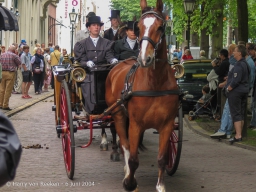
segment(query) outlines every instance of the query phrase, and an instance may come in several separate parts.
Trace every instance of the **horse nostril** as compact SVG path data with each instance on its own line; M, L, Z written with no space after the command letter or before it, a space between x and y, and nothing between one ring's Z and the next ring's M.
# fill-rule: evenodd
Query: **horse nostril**
M149 63L151 62L151 57L147 57L146 62Z

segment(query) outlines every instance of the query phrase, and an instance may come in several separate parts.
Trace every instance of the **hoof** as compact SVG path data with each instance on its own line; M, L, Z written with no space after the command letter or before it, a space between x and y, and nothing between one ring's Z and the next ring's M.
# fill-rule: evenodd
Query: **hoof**
M112 152L110 156L110 159L113 161L120 161L120 154L117 152Z
M100 147L101 151L108 151L108 144L100 144Z
M124 178L123 185L124 189L127 191L132 191L136 190L137 186L137 182L136 179L133 179L133 181L129 183L126 178L125 180Z

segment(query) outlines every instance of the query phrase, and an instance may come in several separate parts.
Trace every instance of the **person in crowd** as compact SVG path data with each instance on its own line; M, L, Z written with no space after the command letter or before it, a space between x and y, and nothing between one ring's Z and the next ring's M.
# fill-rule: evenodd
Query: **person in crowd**
M210 92L211 95L213 96L211 100L211 104L213 109L215 109L214 113L215 111L216 113L217 101L217 96L218 80L218 76L215 72L213 68L207 76L207 80L209 84ZM211 62L215 62L214 60Z
M210 91L210 87L208 85L204 85L206 86L203 86L202 90L202 94L203 94L201 98L197 101L196 108L196 115L201 115L203 114L205 110L206 104L209 100L211 97Z
M178 60L181 60L182 54L182 49L180 47L178 50Z
M83 29L85 30L79 30L76 34L75 39L75 43L89 37L89 32L87 28ZM86 23L88 20L88 18L92 16L96 16L94 12L89 12L86 16Z
M45 47L45 43L42 43L41 46L41 48L44 52Z
M126 25L122 28L126 31L126 34L127 36L120 40L116 41L115 40L114 51L115 58L116 58L119 60L124 60L133 56L137 57L139 53L139 45L137 40L137 36L135 34L133 30L135 21L128 21ZM121 28L120 31L122 30Z
M200 59L206 59L205 51L203 50L201 50L200 53Z
M2 108L4 110L11 110L11 108L9 106L9 101L14 84L15 78L15 72L20 65L21 65L21 61L19 57L15 53L15 46L11 45L6 53L2 54L0 58L0 62L2 65L2 81L0 85L0 108Z
M255 64L256 67L256 46L253 44L251 44L248 48L248 53L251 57L253 60Z
M32 55L36 55L35 54L38 48L41 48L41 45L38 43L36 43L36 45L33 51Z
M50 54L50 50L49 48L45 48L44 58L45 68L46 72L45 70L44 86L44 92L48 92L49 91L48 88L51 82L52 75L51 66Z
M120 10L111 10L111 17L109 18L111 23L111 28L107 29L104 33L104 38L105 38L111 41L115 41L120 39L118 29L119 31L120 20L119 22L120 18Z
M62 64L68 64L72 63L71 60L70 56L68 54L66 49L64 48L62 51L63 59Z
M41 48L37 48L35 55L33 56L31 60L33 76L34 84L35 93L36 95L41 94L41 90L40 86L44 83L42 82L41 82L43 78L42 78L44 71L44 58L41 54Z
M54 47L54 51L50 53L51 67L56 66L54 65L59 65L60 63L60 59L61 53L59 51L59 46L57 45ZM51 87L53 90L54 88L54 77L53 79L54 76L52 72Z
M2 45L1 48L2 52L1 50L1 54L4 54L5 52L5 46Z
M189 49L186 49L184 55L182 56L182 60L186 60L193 59L193 55L192 57L191 52Z
M213 138L218 138L226 135L227 139L228 139L231 137L233 129L233 122L230 114L230 110L228 100L228 98L225 103L221 120L221 122L220 129L214 134L210 136ZM230 65L229 72L233 68L236 62L236 60L234 57L233 53L236 47L236 45L234 44L230 44L228 49L229 55L229 59ZM248 63L253 63L252 59L248 57L246 58ZM226 85L226 81L219 85L221 88L225 86Z
M51 54L54 50L53 44L54 43L50 42L49 41L48 46L50 50L50 52Z
M224 49L222 49L221 51L220 49L219 56L220 62L218 63L214 63L213 61L212 65L216 74L218 75L218 80L219 84L224 82L226 80L224 79L227 75L229 70L230 63L229 62L228 54L228 50ZM219 116L215 118L217 119L215 120L220 120L223 111L224 105L226 101L226 96L225 98L221 91L223 89L219 87L218 86L217 93L217 100L218 110Z
M90 32L90 36L83 40L76 43L74 47L75 61L78 61L82 66L86 66L88 68L92 68L96 65L99 66L102 64L110 63L111 64L116 64L118 61L114 56L113 48L114 42L106 39L99 36L101 26L105 23L101 23L101 18L98 16L93 16L88 18L88 23L87 21L86 26ZM91 87L94 87L94 73L92 72L89 74L87 74L85 79L81 86L82 88L83 96L85 100L85 105L87 113L92 113L94 106L95 101L94 94L95 96L94 89L90 90ZM92 96L88 95L90 92ZM75 117L78 118L80 117Z
M245 59L247 53L246 48L244 45L238 45L235 49L233 54L237 62L228 74L228 76L227 83L225 87L228 99L230 110L231 115L234 125L236 132L235 136L229 140L231 142L230 143L243 141L242 140L242 130L244 122L244 114L246 107L246 103L247 97L249 90L249 84L250 68Z
M20 45L19 43L19 48L22 46L27 45L26 40L24 39L22 39Z
M21 156L22 150L22 146L17 134L9 118L0 112L0 164L0 188L4 185L9 181L14 180L16 174L16 170L18 166Z
M23 54L21 56L21 61L22 65L21 69L23 78L22 89L22 98L24 99L28 99L32 98L28 93L30 87L32 83L32 77L31 64L29 54L28 55L29 50L29 46L28 45L24 45L26 46L23 46Z
M21 65L16 71L15 77L16 75L16 77L13 89L13 92L11 93L16 94L21 94L22 90L22 86L23 78L21 69ZM14 46L15 46L15 54L18 55L19 55L18 52L18 44L16 43L11 44Z

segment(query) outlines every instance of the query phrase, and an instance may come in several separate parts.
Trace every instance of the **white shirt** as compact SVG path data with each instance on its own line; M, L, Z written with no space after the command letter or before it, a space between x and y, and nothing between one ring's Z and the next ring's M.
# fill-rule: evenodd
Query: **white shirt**
M96 47L97 43L99 39L99 37L95 38L94 38L90 36L91 39L95 47Z
M127 41L131 49L133 49L137 40L138 39L133 40L128 37L127 37L126 41Z
M113 33L114 37L118 29L114 29L112 28Z

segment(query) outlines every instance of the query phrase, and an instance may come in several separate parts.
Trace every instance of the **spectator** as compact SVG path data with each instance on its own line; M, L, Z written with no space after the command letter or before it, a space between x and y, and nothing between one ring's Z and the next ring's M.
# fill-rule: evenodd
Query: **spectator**
M5 46L1 46L1 51L2 49L1 54L5 53Z
M20 48L22 46L27 45L26 42L26 40L24 39L22 39L20 44L19 47Z
M51 65L52 67L56 65L59 65L60 63L60 59L61 53L59 51L59 47L60 46L56 45L53 52L51 53L50 54ZM54 78L52 78L51 81L51 86L53 90L54 88ZM52 77L54 77L53 73L52 72Z
M70 57L67 53L67 51L64 47L62 50L63 59L62 64L71 64L72 62Z
M192 54L191 56L191 51L188 49L186 49L184 55L182 56L182 60L186 60L193 59Z
M181 60L182 54L182 50L180 49L182 48L178 49L178 60Z
M36 95L41 94L40 86L44 83L42 82L41 82L43 78L42 78L44 70L44 58L41 54L41 48L37 48L37 50L35 54L32 58L31 60L33 76L34 84L35 93Z
M11 108L9 106L9 100L11 95L12 89L14 85L15 77L15 72L17 69L21 64L20 58L15 54L15 46L11 45L6 53L2 54L0 58L0 62L2 65L2 81L0 85L0 108L2 108L4 110L11 110Z
M251 44L248 48L248 52L251 57L253 60L256 66L256 46L253 44Z
M22 147L20 141L16 132L12 124L9 119L0 112L0 164L0 187L4 185L5 183L14 179L16 174L16 170L18 166L20 160L22 149Z
M52 76L51 77L52 73L51 68L50 53L50 49L48 48L45 49L44 59L46 72L45 71L44 86L44 92L48 92L48 87L50 84Z
M23 78L21 69L21 65L16 71L16 75L15 75L16 77L13 89L14 89L12 93L15 94L21 94L22 90L22 86ZM19 55L18 52L18 44L16 43L11 44L14 46L15 46L15 54L18 55Z
M207 85L206 85L202 88L202 92L203 96L197 101L196 108L196 115L200 115L204 113L205 109L205 106L207 102L208 102L211 97L210 91L210 87Z
M221 124L220 129L214 134L210 136L213 138L217 137L215 138L221 137L227 135L225 136L229 139L231 137L233 129L233 122L230 114L230 110L229 106L228 99L227 99L224 106L223 113L221 119ZM229 71L233 68L235 63L236 63L236 59L234 57L233 53L236 46L235 44L230 44L228 49L229 55L230 66ZM220 87L224 87L226 83L226 81L221 84L220 83Z
M217 96L218 80L218 76L215 72L213 68L207 76L207 80L209 83L210 93L213 97L212 96L211 104L213 109L216 109L217 105ZM214 61L215 60L211 61L214 62ZM215 111L216 113L216 110Z
M24 47L23 45L23 52L21 56L21 61L22 65L21 69L23 78L22 89L22 97L23 99L27 99L32 98L28 93L30 87L32 83L32 77L31 66L29 54L28 55L29 50L29 46L25 45Z
M205 55L205 51L203 50L201 50L200 53L200 59L206 59Z
M54 50L52 42L50 42L49 41L48 46L50 50L50 52L51 54Z
M222 49L221 51L220 49L219 56L220 60L220 64L212 63L212 65L216 74L218 75L218 78L219 84L224 82L226 80L224 79L227 75L229 70L230 63L229 62L228 54L228 50L224 49ZM218 87L217 92L217 102L219 117L216 118L216 120L220 120L220 118L222 114L225 102L226 102L226 96L225 98L221 91L223 89L220 87Z
M228 75L227 83L225 87L227 94L230 110L231 116L234 123L234 125L236 132L235 136L229 140L231 144L234 142L238 142L242 141L242 130L244 122L244 114L246 107L246 101L249 90L249 81L250 69L245 59L246 53L246 47L243 45L239 45L235 48L234 55L234 56L237 61L233 68L231 70Z

